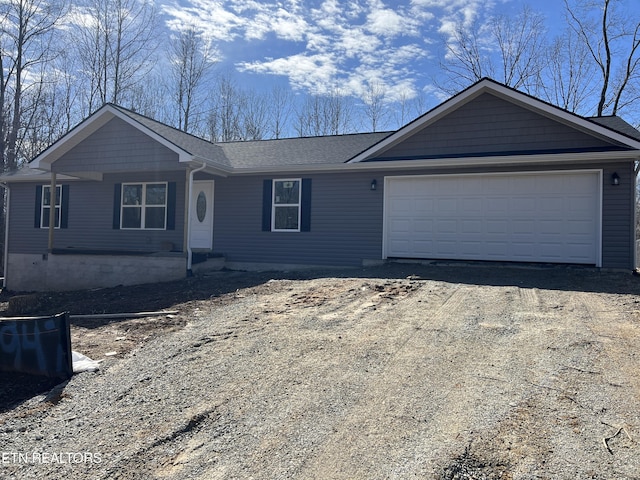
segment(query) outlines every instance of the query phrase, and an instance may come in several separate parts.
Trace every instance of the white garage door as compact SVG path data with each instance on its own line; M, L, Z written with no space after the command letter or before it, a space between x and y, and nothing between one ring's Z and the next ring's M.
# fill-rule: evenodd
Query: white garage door
M570 172L398 177L386 177L385 182L385 257L571 263L599 265L600 261L600 172Z

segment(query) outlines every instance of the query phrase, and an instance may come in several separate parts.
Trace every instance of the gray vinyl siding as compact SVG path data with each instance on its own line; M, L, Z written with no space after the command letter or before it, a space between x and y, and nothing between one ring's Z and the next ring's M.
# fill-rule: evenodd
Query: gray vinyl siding
M173 242L175 250L182 250L183 242L184 220L185 172L152 172L147 174L105 175L104 182L76 182L60 183L69 185L69 206L68 229L55 229L54 240L54 249L78 249L120 251L156 252L161 250L163 242ZM124 182L176 182L175 230L121 230L113 228L114 184ZM15 183L11 185L10 212L9 249L10 253L46 253L48 248L48 229L35 228L34 224L36 183Z
M105 172L152 171L170 170L179 168L177 154L120 119L114 118L66 153L54 163L55 171L60 173L87 172Z
M363 260L382 259L384 176L408 175L400 169L381 172L309 175L304 176L312 179L311 232L265 232L261 231L262 187L264 178L294 178L300 175L283 174L275 177L236 177L216 180L215 205L214 251L226 256L227 260L233 262L360 266ZM633 269L631 229L633 224L632 161L606 166L603 172L603 221L602 250L603 268ZM471 168L412 171L415 175L435 174L523 171L544 171L582 169L601 169L601 165L582 164L567 166L541 166L475 169ZM611 185L611 174L615 171L621 176L621 184L615 187ZM370 184L375 177L378 187L376 191L370 191Z
M489 94L485 93L411 136L407 139L376 156L377 160L460 155L472 155L540 151L599 149L611 144L564 125L539 114Z
M303 176L312 179L311 232L262 232L262 193L264 177L237 177L216 180L215 203L214 250L227 256L227 260L237 262L327 265L360 265L363 258L380 258L382 235L382 212L383 198L381 190L370 191L371 174L348 174ZM271 178L300 178L295 174L283 174Z
M634 217L634 183L633 162L627 162L616 165L609 165L603 171L603 216L602 220L603 266L609 268L634 270L633 259L633 248L635 244ZM620 184L616 186L611 185L611 176L615 171L620 177Z

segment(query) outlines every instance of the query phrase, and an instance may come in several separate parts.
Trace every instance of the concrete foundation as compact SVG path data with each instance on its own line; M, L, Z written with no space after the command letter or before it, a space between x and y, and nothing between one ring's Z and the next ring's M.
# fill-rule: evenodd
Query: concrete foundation
M186 256L181 253L159 253L151 255L112 255L52 254L37 255L29 254L9 254L6 276L6 289L13 291L62 291L152 283L179 279L186 277Z

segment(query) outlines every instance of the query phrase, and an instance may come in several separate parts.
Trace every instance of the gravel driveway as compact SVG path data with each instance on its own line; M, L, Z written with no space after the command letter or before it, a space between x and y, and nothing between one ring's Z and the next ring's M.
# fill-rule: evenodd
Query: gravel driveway
M99 372L75 375L67 384L0 415L0 478L76 479L419 479L640 479L640 351L640 278L624 273L604 273L589 269L480 266L424 266L407 264L357 271L315 272L296 279L281 278L189 305L183 327L168 331L122 355L105 359ZM220 283L248 273L219 272L216 276Z

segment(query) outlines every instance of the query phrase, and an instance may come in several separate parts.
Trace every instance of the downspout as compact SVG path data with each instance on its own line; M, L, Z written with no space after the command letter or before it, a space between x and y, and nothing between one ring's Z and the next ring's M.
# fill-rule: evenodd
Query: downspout
M190 171L189 175L188 188L187 228L187 272L188 276L192 276L192 258L193 254L190 241L191 237L191 221L192 199L193 184L194 178L194 174L205 169L207 165L203 162L202 166Z
M8 183L4 182L0 182L0 186L6 190L7 196L6 194L5 211L5 223L4 242L3 263L4 267L3 276L3 288L6 288L7 284L8 257L9 224L10 198L10 189Z

